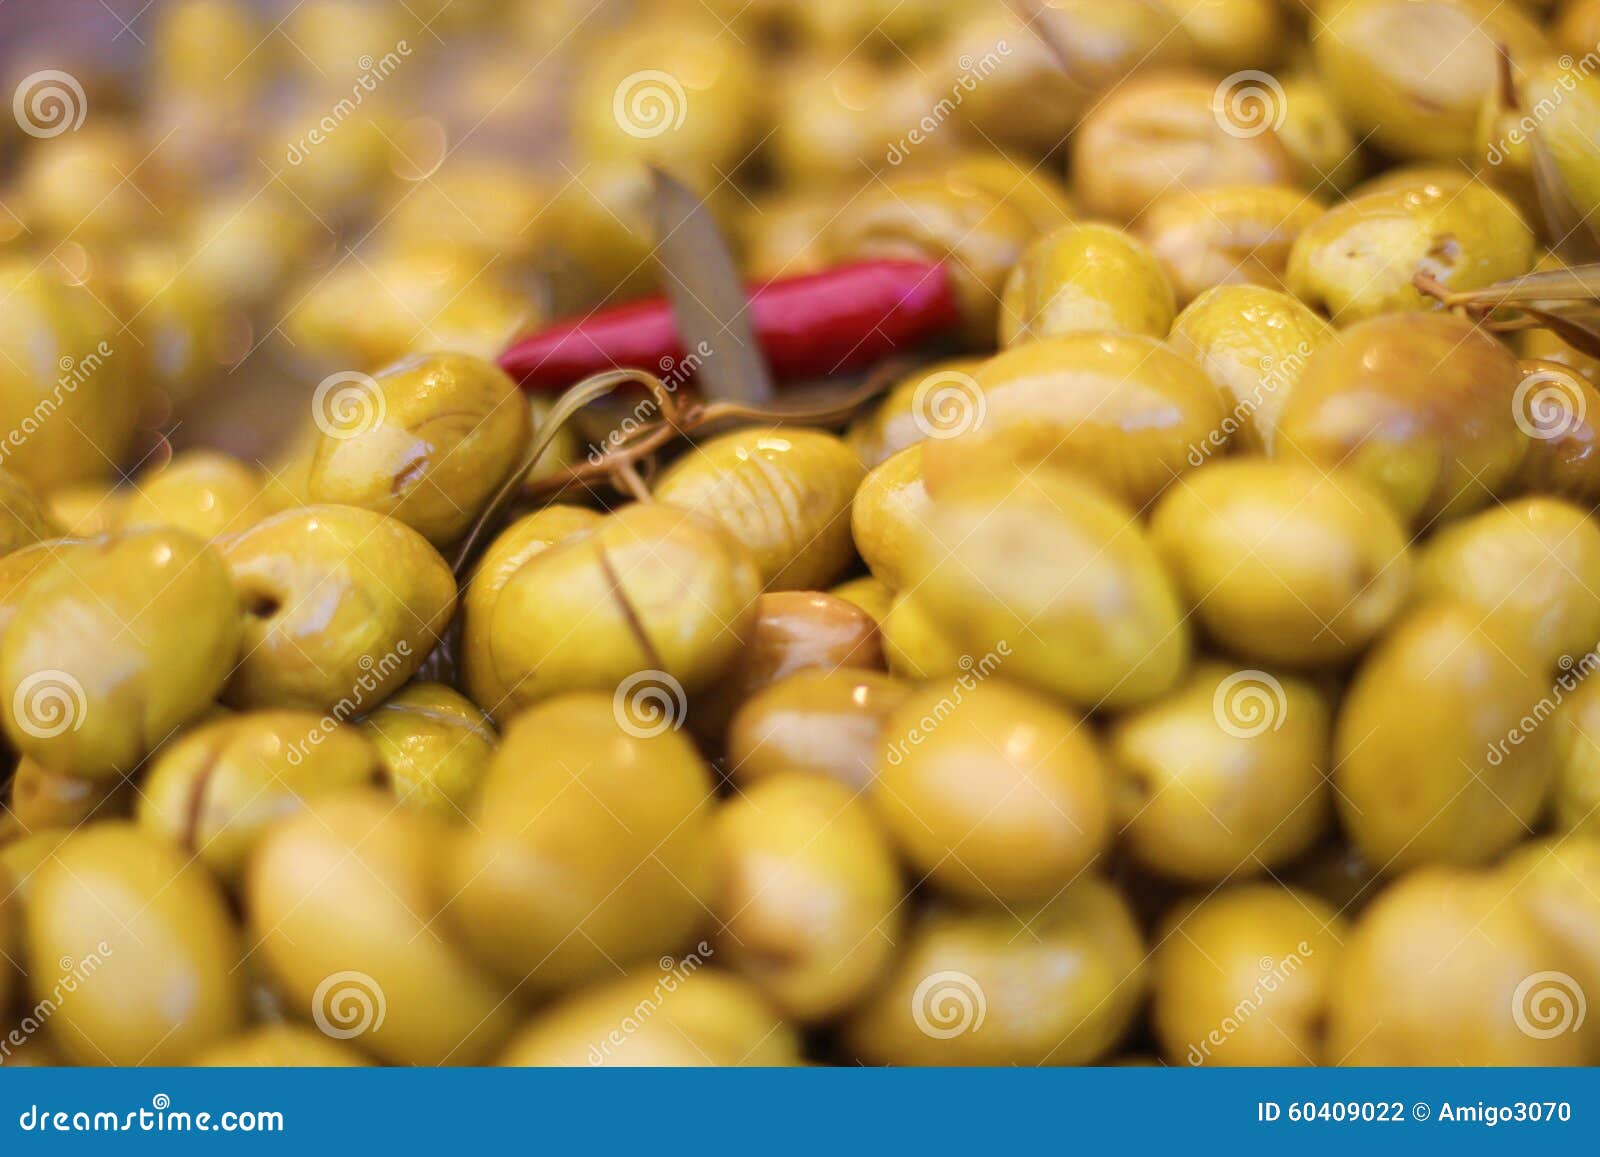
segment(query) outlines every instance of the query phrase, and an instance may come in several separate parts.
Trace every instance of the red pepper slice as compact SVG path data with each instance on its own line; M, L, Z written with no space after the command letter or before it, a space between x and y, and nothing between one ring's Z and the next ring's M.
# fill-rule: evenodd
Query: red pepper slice
M812 378L859 369L958 325L959 315L947 272L938 264L911 261L868 261L807 275L768 282L748 290L753 329L776 379ZM685 355L667 299L656 298L597 312L580 319L560 322L514 342L498 359L502 368L526 388L542 390L561 389L590 374L618 368L639 368L662 373L683 362Z

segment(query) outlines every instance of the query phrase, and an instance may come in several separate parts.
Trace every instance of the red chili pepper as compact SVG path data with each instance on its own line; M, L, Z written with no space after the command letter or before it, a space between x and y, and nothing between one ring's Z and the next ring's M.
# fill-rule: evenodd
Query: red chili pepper
M772 281L749 289L751 326L776 379L816 378L863 367L958 324L958 311L946 271L940 265L909 261L869 261L793 278ZM659 371L681 363L685 356L667 299L656 298L601 311L580 319L561 322L514 342L501 356L498 364L528 389L561 389L592 373L627 367Z

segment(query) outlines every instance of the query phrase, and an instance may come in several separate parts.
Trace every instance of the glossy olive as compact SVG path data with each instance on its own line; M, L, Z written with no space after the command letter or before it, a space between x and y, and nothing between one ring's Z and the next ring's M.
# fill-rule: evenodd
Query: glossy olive
M1556 728L1555 748L1556 776L1553 792L1552 820L1556 831L1600 836L1600 682L1582 678L1581 670L1560 675L1551 691L1562 699L1551 725Z
M135 481L125 499L117 504L116 525L125 530L169 527L208 539L227 533L242 531L280 509L259 472L236 458L206 449L181 452L157 470L145 473Z
M374 743L388 783L403 803L428 810L449 821L464 818L475 790L485 773L498 739L492 725L475 703L441 683L413 683L385 701L362 722L361 729Z
M880 625L886 662L890 672L899 677L910 679L927 679L958 674L964 660L970 665L972 658L956 630L944 627L930 612L924 601L911 594L896 595Z
M874 775L887 717L902 701L910 689L904 682L876 671L848 668L802 670L756 692L743 703L729 725L726 749L728 774L738 783L755 783L780 774L809 773L831 778L857 790L866 787Z
M998 342L1003 346L1086 330L1114 330L1160 338L1166 336L1175 312L1173 289L1155 256L1138 238L1111 226L1093 223L1071 223L1037 238L1029 245L1004 284Z
M954 358L940 361L914 370L899 381L886 395L878 407L852 425L847 439L870 471L904 449L929 437L941 435L946 428L959 423L962 403L972 397L971 375L982 359L972 358Z
M1222 285L1248 284L1272 288L1281 286L1294 240L1323 212L1320 203L1299 189L1281 185L1245 185L1173 191L1155 202L1139 221L1139 234L1164 271L1180 305L1192 301L1205 290ZM1164 329L1151 336L1165 336Z
M12 776L7 811L26 832L55 827L74 828L93 819L106 819L127 813L125 783L120 777L86 778L56 772L25 755L18 762Z
M888 612L894 598L893 591L879 579L869 574L842 583L832 589L829 593L866 611L876 623L881 623Z
M912 577L907 571L912 540L926 535L931 502L923 475L924 446L916 443L894 454L865 476L851 503L851 530L855 548L872 573L884 585L893 591L909 585Z
M1520 365L1524 377L1513 400L1533 435L1517 475L1517 489L1566 497L1590 510L1600 503L1600 406L1600 391L1590 379L1589 370L1560 350L1550 349L1546 343L1526 340L1548 331L1534 330L1525 335L1524 350L1539 348L1552 360L1525 357ZM1567 346L1569 353L1584 357Z

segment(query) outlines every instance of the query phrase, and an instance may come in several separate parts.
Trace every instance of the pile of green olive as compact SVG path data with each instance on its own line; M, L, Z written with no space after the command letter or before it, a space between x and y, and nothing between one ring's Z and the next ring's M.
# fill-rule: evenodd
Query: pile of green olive
M583 3L306 1L285 18L283 53L244 0L177 0L156 12L142 80L81 65L90 114L78 130L0 137L0 196L17 207L0 262L0 1065L1600 1064L1600 865L1600 365L1576 332L1513 326L1437 299L1571 264L1545 208L1552 181L1583 216L1600 212L1600 0L1045 0L1037 33L1010 5L979 0L653 0L594 16ZM659 285L647 195L651 162L704 190L753 280L879 257L941 262L959 320L878 398L835 426L742 420L671 443L623 483L548 483L601 448L637 396L622 393L562 428L492 358L549 307L594 308ZM395 62L363 107L285 165L276 151L348 89L351 43ZM642 132L623 96L631 79L662 71L685 116ZM502 134L546 111L566 118L563 159L519 157ZM419 175L433 130L478 142ZM560 71L559 97L519 87L540 52ZM254 436L269 409L294 415L268 446Z

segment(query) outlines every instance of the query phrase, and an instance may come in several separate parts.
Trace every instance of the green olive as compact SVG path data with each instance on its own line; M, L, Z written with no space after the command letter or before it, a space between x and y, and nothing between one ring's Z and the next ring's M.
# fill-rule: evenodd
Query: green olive
M1257 286L1227 285L1205 291L1184 309L1175 320L1169 340L1174 349L1195 359L1222 389L1231 408L1216 435L1197 448L1190 461L1225 452L1229 443L1251 452L1271 451L1279 418L1314 351L1334 332L1325 321L1289 294Z
M92 540L58 538L44 540L15 550L0 557L0 636L14 617L24 595L34 579L46 573L62 554L80 550Z
M997 471L952 482L934 505L927 540L914 543L914 572L922 576L915 595L934 623L973 655L986 655L1006 645L1006 676L1061 695L1079 707L1128 706L1157 696L1177 682L1189 658L1190 639L1176 593L1153 548L1127 508L1071 476L1041 468L1024 477ZM895 631L885 630L892 651Z
M53 488L44 496L44 503L49 519L66 535L79 538L88 538L110 533L119 527L122 509L129 495L128 489L114 487L102 481L69 484Z
M56 552L51 564L27 582L0 645L0 690L4 696L4 730L16 748L57 772L99 779L132 771L173 729L199 716L215 700L240 651L239 597L220 557L199 540L175 530L130 532L94 541L84 547Z
M584 452L582 441L570 424L565 424L552 432L551 439L546 448L530 466L524 480L525 485L530 486L578 462ZM528 391L527 396L531 436L536 439L542 436L554 403L547 398Z
M877 772L869 789L876 812L916 871L957 896L1010 904L1044 901L1073 880L1103 852L1111 836L1110 774L1107 762L1088 726L1046 699L980 670L966 673L953 685L930 683L911 692L884 720Z
M1396 314L1353 325L1314 352L1280 415L1272 453L1289 461L1304 460L1324 469L1345 468L1384 495L1404 520L1415 525L1462 514L1483 506L1513 482L1529 441L1517 423L1513 397L1522 376L1510 351L1492 336L1467 321L1448 314Z
M1030 242L1006 281L1003 293L998 342L1007 347L1025 341L1087 330L1114 330L1160 338L1166 336L1175 312L1173 290L1155 256L1140 240L1115 227L1095 223L1067 224Z
M612 973L616 965L674 950L687 941L705 917L714 868L708 830L713 791L709 772L689 741L662 718L644 726L617 696L592 692L558 696L513 717L483 779L470 822L450 849L445 877L452 893L450 920L473 951L508 981L541 992Z
M15 551L56 535L55 523L28 485L7 470L0 469L0 557Z
M529 440L529 411L516 384L493 363L462 354L433 354L405 359L374 376L349 375L315 400L324 429L311 466L309 492L314 502L349 504L395 518L417 531L439 547L460 539L521 458Z
M859 791L873 778L887 716L901 703L909 689L903 682L880 672L850 668L803 670L761 689L746 700L730 722L727 743L728 775L739 784L754 784L780 774L809 773L831 778Z
M1393 628L1362 663L1340 708L1335 737L1334 785L1344 827L1354 845L1375 863L1392 872L1429 862L1476 864L1492 858L1530 831L1545 802L1555 774L1554 728L1541 728L1532 715L1549 690L1540 662L1523 640L1485 619L1480 608L1441 601L1422 608Z
M1401 611L1412 588L1408 532L1380 495L1352 476L1291 462L1256 459L1218 461L1182 478L1163 496L1150 521L1150 538L1178 587L1213 640L1242 657L1297 666L1336 665L1366 648Z
M375 745L387 780L402 801L453 821L465 815L476 787L485 773L498 739L491 723L474 703L445 685L434 683L412 683L384 702L363 721L361 728Z
M1569 963L1567 970L1586 992L1600 982L1600 881L1600 841L1580 836L1531 841L1506 858L1497 871L1502 883L1511 887L1511 902L1526 914ZM1550 1012L1562 1015L1558 993L1551 991L1556 1008L1538 1009L1536 1000L1522 1006L1539 1028L1548 1029ZM1593 1051L1597 1030L1590 1024L1585 1030ZM1570 1024L1573 1033L1585 1026Z
M293 1015L394 1065L479 1064L510 1032L515 1014L502 989L443 934L441 916L451 893L440 862L448 843L448 827L421 810L399 808L384 794L362 791L323 795L268 828L248 864L244 902L255 952Z
M1153 1024L1165 1058L1172 1064L1270 1066L1320 1065L1340 1058L1326 1056L1323 1030L1346 931L1345 921L1327 903L1311 895L1273 884L1255 884L1229 888L1181 905L1168 915L1152 961Z
M1122 896L1110 886L1088 877L1069 886L1039 909L1015 914L994 908L965 912L933 911L913 927L891 978L865 1002L847 1026L847 1047L864 1062L903 1065L1067 1065L1091 1063L1108 1055L1127 1032L1143 1000L1145 945Z
M1326 778L1330 762L1331 713L1319 692L1304 681L1256 669L1234 670L1219 661L1197 664L1186 681L1168 695L1118 718L1108 736L1118 817L1125 843L1138 862L1169 876L1203 883L1272 869L1303 853L1328 828L1331 810Z
M337 1068L363 1066L371 1063L357 1051L317 1030L291 1024L270 1024L257 1027L211 1046L192 1059L190 1063L200 1067L250 1068Z
M864 472L854 452L840 439L824 432L802 429L754 428L723 435L697 447L662 474L653 491L657 501L702 513L720 524L754 554L767 590L814 589L836 580L852 560L848 507Z
M832 589L829 593L866 611L876 622L881 623L888 612L894 598L894 593L885 583L870 574L843 582Z
M904 141L926 113L932 100L930 75L907 63L887 68L858 56L802 55L787 62L775 75L771 133L764 144L775 174L785 187L810 186L822 188L861 177L863 166L874 168L903 161L904 146L887 143ZM953 135L923 141L935 157L956 147Z
M1139 221L1139 234L1169 280L1178 304L1186 304L1214 286L1243 284L1272 287L1281 286L1292 246L1299 234L1323 213L1321 204L1297 188L1275 185L1247 185L1175 190L1155 202ZM1166 336L1163 328L1150 336Z
M712 685L732 668L753 627L761 581L753 556L715 521L663 503L640 503L624 508L521 562L485 608L484 654L468 657L468 669L481 671L471 683L506 687L506 699L478 702L500 720L519 707L571 690L612 690L641 672L657 672L692 695Z
M932 508L923 474L924 446L918 443L899 451L868 473L857 490L851 504L851 530L855 548L872 573L886 587L894 591L911 584L907 569L912 540L926 535L926 520Z
M421 535L397 520L350 506L320 505L288 509L221 543L220 550L240 594L244 626L243 656L227 687L226 700L232 707L279 707L338 712L341 719L371 708L406 681L435 645L455 607L455 584L447 564Z
M801 1046L794 1030L782 1021L761 993L747 981L709 967L700 954L690 954L680 962L663 961L663 971L640 971L580 989L543 1009L518 1032L497 1063L515 1067L777 1066L799 1064Z
M1337 205L1304 226L1295 240L1287 264L1287 288L1308 305L1322 310L1344 325L1393 311L1427 309L1435 303L1414 286L1414 277L1426 274L1453 292L1474 289L1529 272L1535 259L1534 236L1511 201L1482 181L1473 180L1453 189L1433 184L1366 193ZM1432 0L1405 0L1419 8Z
M33 1000L52 999L57 1004L46 1025L52 1039L72 1063L88 1065L169 1065L183 1062L243 1027L243 992L238 966L244 949L221 892L202 867L174 847L125 823L90 824L64 840L38 868L26 905L29 979Z
M1179 28L1194 40L1200 64L1222 72L1272 66L1286 37L1285 21L1279 0L1159 0L1160 5L1177 17Z
M110 118L85 125L54 140L55 147L28 150L15 177L15 194L30 228L42 233L52 247L63 242L104 246L149 232L159 219L159 211L145 187L153 169L133 127Z
M955 631L944 627L932 615L923 601L909 594L896 595L880 626L887 667L894 675L910 679L927 679L958 674L963 660L971 662L971 656L963 647Z
M1275 132L1295 160L1300 184L1315 191L1344 191L1360 176L1365 160L1359 141L1344 122L1327 84L1314 72L1303 72L1279 78L1284 98L1278 108L1283 117Z
M1557 360L1561 353L1540 343L1524 340L1524 348L1542 348L1550 359L1525 357L1520 364L1523 377L1514 400L1532 436L1517 477L1518 489L1565 497L1591 510L1600 504L1600 394L1586 370L1569 360ZM1532 330L1524 338L1548 331Z
M1040 463L1081 471L1136 508L1142 508L1191 463L1190 450L1214 439L1225 418L1223 398L1215 383L1194 363L1151 338L1129 334L1081 333L1020 344L981 364L972 376L978 393L964 393L958 426L924 443L924 475L934 493L944 480L979 472L971 451L996 448L1010 455L1024 469ZM929 397L930 408L939 405L937 395Z
M531 558L573 534L592 529L602 521L604 515L578 506L552 505L521 517L503 530L488 546L467 584L462 600L462 660L467 689L476 703L492 715L499 716L509 705L510 688L497 675L490 643L494 607L507 584Z
M127 813L127 794L122 790L126 783L120 778L83 778L54 771L25 755L18 762L11 779L11 792L6 811L27 831L56 827L75 828L92 819L104 819Z
M848 1008L881 978L891 961L901 922L900 909L906 889L892 848L864 801L852 789L828 778L786 771L757 781L721 806L712 825L719 883L712 906L720 929L716 939L719 962L753 982L789 1018L805 1023L827 1019Z
M1333 986L1328 1025L1328 1057L1346 1065L1524 1065L1583 1064L1592 1060L1592 1044L1582 1033L1544 1031L1542 1001L1557 997L1549 973L1568 971L1567 957L1516 904L1508 903L1509 886L1493 875L1435 866L1408 874L1381 893L1348 933Z
M356 728L340 726L325 717L305 711L259 711L227 716L191 729L159 752L139 787L138 820L147 831L164 838L210 867L219 878L231 885L240 882L250 855L274 820L302 809L308 801L323 792L370 785L383 773L374 746Z
M240 532L280 509L258 471L235 458L208 449L182 452L158 469L141 475L117 509L116 524L123 531L167 527L208 539L230 532Z
M1556 765L1552 818L1556 831L1600 836L1600 681L1580 679L1582 671L1576 674L1563 672L1552 689L1557 697L1562 697L1554 724L1558 732L1554 741Z
M937 421L930 423L930 415L937 419L941 406L938 393L952 386L965 386L981 358L953 358L916 369L899 381L875 409L852 425L847 439L869 471L913 444L923 441L939 428Z

